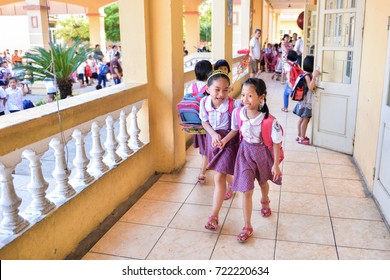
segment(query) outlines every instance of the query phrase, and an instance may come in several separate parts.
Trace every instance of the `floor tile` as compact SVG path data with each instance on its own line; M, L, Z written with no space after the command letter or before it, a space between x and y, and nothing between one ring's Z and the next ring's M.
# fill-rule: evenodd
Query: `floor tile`
M253 233L253 237L257 238L274 239L276 238L276 234L277 222L278 217L277 212L272 212L271 216L267 217L263 217L260 211L255 210L252 213L251 221L254 232ZM224 224L222 229L221 234L237 236L241 231L242 227L244 226L244 222L243 213L241 209L235 209L231 208L228 213L225 224Z
M390 260L390 251L379 250L357 249L355 248L341 247L339 245L338 250L340 260Z
M327 178L332 178L347 179L360 180L360 176L355 167L353 166L341 165L321 164L322 177Z
M120 221L125 222L130 222L139 224L152 225L166 227L171 221L178 211L182 204L180 203L160 201L151 200L142 198L121 217Z
M327 195L335 196L339 196L346 197L344 196L355 197L367 197L366 193L364 189L363 182L359 180L342 179L328 178L323 178L324 184L326 191Z
M286 213L297 214L301 214L321 216L329 216L329 212L325 195L298 193L283 192L281 195L280 205L280 212Z
M182 183L194 184L197 183L198 177L200 170L200 168L182 168L179 173L169 174L165 174L160 177L160 180L163 181L173 182Z
M191 192L195 185L191 184L175 183L172 182L158 181L148 190L142 198L153 200L157 200L173 202L184 202Z
M335 246L323 245L304 243L293 242L281 241L277 240L276 247L275 259L278 260L337 260L337 254Z
M283 169L282 171L284 175L295 175L313 177L321 177L320 167L319 164L311 163L307 163L287 162L287 161L283 163Z
M106 254L96 253L88 253L81 259L84 260L128 260L132 258L130 258L120 257Z
M316 147L312 145L306 145L300 144L296 142L286 142L284 148L286 152L294 151L301 152L314 152L316 151Z
M379 213L375 203L371 198L367 198L332 196L328 196L328 200L331 217L347 218L356 219L369 220L373 220L382 221L382 217Z
M270 190L269 192L270 206L272 210L277 212L279 208L279 200L280 192L278 191ZM255 187L255 189L252 197L253 209L254 210L261 210L262 207L260 202L262 196L261 191L259 187ZM231 207L233 208L237 208L242 209L242 200L243 194L240 192L236 192L235 197L234 195L233 201Z
M332 230L332 228L329 217L315 216L303 215L297 214L279 213L279 220L277 236L277 240L302 242L319 244L328 245L335 245Z
M236 236L226 235L221 234L219 238L213 253L211 259L216 260L273 260L274 254L275 240L270 240L251 237L244 243L239 243L236 238Z
M291 151L287 152L289 153L285 153L285 156L284 161L291 162L310 163L318 163L317 153L315 152L305 152Z
M188 197L185 202L190 204L209 205L211 206L213 202L214 187L214 183L210 180L207 180L206 184L200 185L202 184L197 184L193 189L189 196ZM232 202L232 198L228 200L224 200L223 205L223 207L228 207L230 206Z
M118 222L93 246L90 252L108 254L123 257L139 259L145 259L155 244L162 234L165 228L127 223L122 222Z
M303 193L320 194L324 194L324 186L322 180L322 178L318 177L297 176L293 175L285 175L284 173L283 178L283 182L282 189L281 187L282 192L292 192Z
M209 260L214 248L218 235L207 232L200 232L169 228L164 233L159 240L147 258L151 260ZM191 246L196 239L196 246Z
M385 250L390 251L390 234L384 223L378 221L356 220L350 219L332 218L332 222L333 224L336 241L338 246L359 248L366 249L372 249Z
M201 168L202 159L201 155L191 155L187 154L186 157L186 162L185 167L190 168Z
M211 206L198 205L190 204L184 204L178 212L175 217L169 225L169 229L170 228L199 231L216 233L220 231L221 227L222 226L227 212L227 208L222 207L220 211L219 218L219 226L217 231L210 231L204 228L205 225L208 220L208 218L211 214Z
M354 164L351 156L339 153L318 153L319 160L321 164L343 165L354 166Z

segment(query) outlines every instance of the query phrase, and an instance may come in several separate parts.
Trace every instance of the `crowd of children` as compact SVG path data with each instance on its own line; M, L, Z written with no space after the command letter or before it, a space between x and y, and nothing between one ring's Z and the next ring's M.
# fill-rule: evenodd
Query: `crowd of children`
M267 104L267 88L265 82L261 79L252 77L243 82L239 99L235 100L228 95L233 90L229 77L230 67L226 60L217 60L212 73L210 61L199 61L195 67L196 81L186 90L194 95L202 91L204 96L200 101L199 117L206 134L194 136L194 143L203 158L198 182L204 184L206 180L206 170L214 170L214 192L211 212L205 224L206 229L216 231L219 225L219 215L223 201L232 197L233 192L243 192L242 202L244 223L241 231L237 236L238 242L245 242L253 233L251 219L253 206L252 201L255 179L259 183L261 191L261 213L263 217L268 217L272 213L270 205L268 180L278 185L282 185L282 175L279 165L284 156L282 147L283 130L276 119L270 114ZM296 104L293 113L299 116L297 142L301 144L310 144L310 140L306 135L306 130L312 114L312 97L318 72L313 70L314 56L307 56L303 62L304 78L306 83L304 98ZM276 45L270 45L264 56L268 70L273 73L272 80L276 74L281 74L277 61L282 62L280 53ZM293 86L289 80L289 71L286 71L286 88L288 92L287 99ZM292 50L287 53L288 60L296 62L298 54Z

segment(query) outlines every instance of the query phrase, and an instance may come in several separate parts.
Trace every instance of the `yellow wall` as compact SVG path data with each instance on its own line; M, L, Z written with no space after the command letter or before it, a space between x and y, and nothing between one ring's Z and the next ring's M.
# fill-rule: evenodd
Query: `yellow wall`
M390 15L390 7L388 0L366 1L363 41L362 56L359 91L359 96L355 140L354 157L362 171L370 189L372 190L373 184L373 170L375 166L376 158L377 146L383 91L388 32L388 18Z

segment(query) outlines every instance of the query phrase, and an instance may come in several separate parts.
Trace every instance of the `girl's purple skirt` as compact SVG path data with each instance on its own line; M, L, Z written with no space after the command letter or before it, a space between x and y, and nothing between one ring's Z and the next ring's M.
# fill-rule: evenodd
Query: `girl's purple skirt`
M206 155L207 146L206 141L206 134L195 134L194 137L193 142L194 148L199 148L199 153L204 156Z
M209 164L208 162L207 169L210 170L214 170L223 174L227 174L234 175L234 166L236 158L238 148L239 144L239 139L238 135L232 139L226 144L224 148L211 147L212 137L207 133L207 153ZM229 131L225 130L218 130L217 133L221 135L221 138L225 137Z
M281 186L282 180L281 175L277 181L273 181L272 169L273 163L274 163L270 152L266 146L262 143L252 144L249 143L242 139L237 155L236 162L234 172L234 180L231 188L235 191L245 192L254 189L254 181L256 178L260 185L270 180L276 184Z

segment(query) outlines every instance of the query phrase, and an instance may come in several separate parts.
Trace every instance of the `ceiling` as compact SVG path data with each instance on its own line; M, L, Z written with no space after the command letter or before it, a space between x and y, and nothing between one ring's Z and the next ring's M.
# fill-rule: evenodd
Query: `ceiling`
M305 4L309 2L308 0L269 0L268 2L271 4L275 11L276 12L281 14L281 16L286 15L300 15L298 14L305 10L304 9Z

